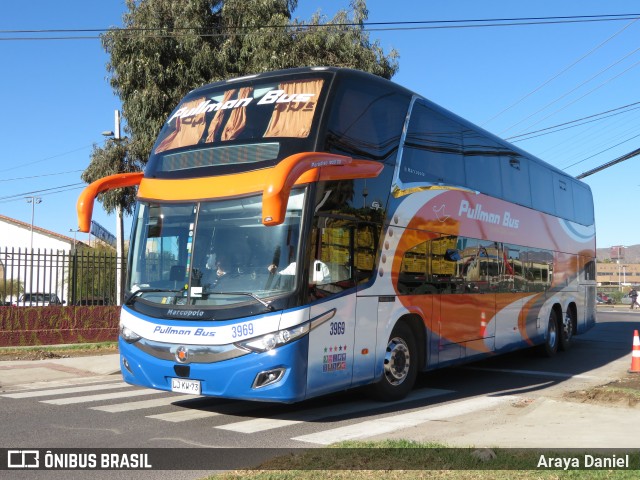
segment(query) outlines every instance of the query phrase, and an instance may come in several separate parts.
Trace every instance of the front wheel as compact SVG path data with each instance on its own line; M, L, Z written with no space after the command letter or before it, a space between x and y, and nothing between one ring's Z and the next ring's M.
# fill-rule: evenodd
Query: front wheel
M412 330L406 323L400 322L394 328L390 336L386 350L383 367L383 377L371 387L371 392L374 397L383 401L393 401L402 399L412 390L417 376L418 359L416 342Z

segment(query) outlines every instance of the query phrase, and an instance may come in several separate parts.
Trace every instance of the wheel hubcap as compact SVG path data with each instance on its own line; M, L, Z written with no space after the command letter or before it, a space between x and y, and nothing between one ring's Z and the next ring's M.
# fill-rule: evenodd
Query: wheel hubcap
M553 347L556 344L557 340L557 325L555 321L551 320L550 319L549 330L549 345Z
M384 367L385 377L391 385L399 385L406 379L410 368L410 353L406 342L400 338L392 338L387 347L385 356Z
M572 338L573 331L572 326L571 315L567 314L564 319L563 326L563 335L566 340L568 340Z

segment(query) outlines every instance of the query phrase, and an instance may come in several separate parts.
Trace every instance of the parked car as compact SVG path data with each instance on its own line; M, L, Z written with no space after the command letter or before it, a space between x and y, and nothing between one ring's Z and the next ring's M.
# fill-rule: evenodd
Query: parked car
M88 298L84 298L77 301L76 304L78 306L98 306L109 305L110 303L108 298L94 297L90 297Z
M626 305L630 305L632 301L631 296L630 298L629 293L625 293L622 297L621 299L621 303Z
M599 293L598 295L597 293L597 303L607 304L609 305L613 304L613 299L607 295L603 293Z
M44 293L25 293L20 296L18 300L13 306L41 306L58 305L62 305L66 302L60 300L56 294Z

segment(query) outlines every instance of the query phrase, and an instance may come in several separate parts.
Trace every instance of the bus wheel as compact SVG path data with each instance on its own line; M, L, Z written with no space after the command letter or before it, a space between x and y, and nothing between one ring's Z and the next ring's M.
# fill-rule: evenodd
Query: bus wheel
M561 350L566 351L570 349L572 345L573 335L573 316L570 309L568 309L565 315L561 326L560 333L560 342L559 346Z
M386 350L383 367L384 371L382 378L372 386L372 393L375 398L384 401L392 401L404 398L412 390L417 374L418 353L414 336L410 327L405 322L399 322L394 328L390 336Z
M556 311L553 308L549 316L546 335L545 342L540 346L540 350L543 355L547 357L553 357L557 352L560 340L560 335Z

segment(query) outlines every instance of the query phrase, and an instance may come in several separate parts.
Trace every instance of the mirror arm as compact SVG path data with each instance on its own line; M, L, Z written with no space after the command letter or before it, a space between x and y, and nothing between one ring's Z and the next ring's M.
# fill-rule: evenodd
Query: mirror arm
M79 196L77 204L78 226L78 231L88 233L90 229L92 215L95 198L99 194L112 189L139 185L143 177L143 172L134 172L132 173L124 173L107 176L88 185Z

